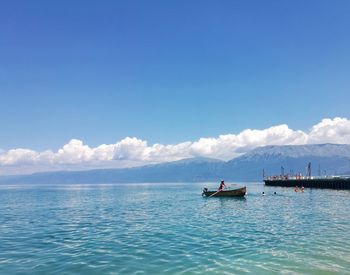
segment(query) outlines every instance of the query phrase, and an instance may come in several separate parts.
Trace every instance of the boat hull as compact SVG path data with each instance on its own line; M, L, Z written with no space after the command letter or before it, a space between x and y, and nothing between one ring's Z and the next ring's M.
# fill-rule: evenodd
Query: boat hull
M231 190L223 190L217 193L216 192L218 191L203 191L203 194L201 195L208 197L212 196L213 197L241 197L245 196L246 192L246 187L242 187L242 188Z

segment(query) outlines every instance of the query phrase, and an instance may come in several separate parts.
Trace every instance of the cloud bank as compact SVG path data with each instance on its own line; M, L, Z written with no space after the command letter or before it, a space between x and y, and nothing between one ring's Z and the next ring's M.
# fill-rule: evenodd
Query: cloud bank
M127 137L114 144L105 144L92 148L85 144L81 140L73 139L56 152L50 150L41 152L21 148L4 151L0 151L0 174L16 174L58 170L77 170L97 168L127 167L178 160L183 158L200 157L207 157L228 160L236 157L256 147L270 145L295 145L325 143L331 143L350 144L350 119L337 117L333 119L328 118L311 127L308 132L290 129L287 124L283 124L260 130L247 129L237 134L227 134L212 138L202 138L193 142L189 141L173 145L154 144L150 146L146 141L133 137Z

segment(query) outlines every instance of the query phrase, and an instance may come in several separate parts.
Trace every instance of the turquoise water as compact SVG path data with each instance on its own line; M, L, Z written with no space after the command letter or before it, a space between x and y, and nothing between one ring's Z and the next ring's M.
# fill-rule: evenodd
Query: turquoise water
M134 274L274 274L327 274L331 273L350 274L350 191L305 189L305 193L294 193L293 189L266 187L260 184L249 184L247 198L203 198L199 195L204 184L134 184L130 185L110 185L16 186L0 185L0 274ZM261 196L263 190L267 195Z

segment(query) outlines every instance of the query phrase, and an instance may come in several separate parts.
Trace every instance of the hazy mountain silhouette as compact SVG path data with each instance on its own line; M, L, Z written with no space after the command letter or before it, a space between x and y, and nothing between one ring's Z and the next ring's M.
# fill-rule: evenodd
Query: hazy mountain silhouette
M218 181L221 179L228 181L262 181L263 169L266 175L280 174L282 166L285 174L290 173L304 173L308 162L312 163L312 175L324 174L333 175L349 174L350 170L350 145L328 144L321 144L317 145L301 145L271 146L259 147L241 156L226 162L220 160L208 158L197 158L185 159L177 161L132 168L114 169L100 169L85 171L68 171L37 173L29 175L0 177L0 183L39 183L43 184L78 183L110 183L119 182L123 183L140 182L189 182Z

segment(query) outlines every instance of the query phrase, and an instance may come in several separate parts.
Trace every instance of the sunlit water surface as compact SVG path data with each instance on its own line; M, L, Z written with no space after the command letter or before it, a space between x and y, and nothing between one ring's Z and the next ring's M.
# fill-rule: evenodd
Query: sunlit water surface
M30 185L0 185L0 274L172 274L239 274L243 273L262 274L327 274L331 273L350 274L350 191L306 189L304 193L295 193L293 189L266 187L261 184L247 184L248 192L246 198L201 198L201 190L204 184L133 184L129 185L76 185L48 186ZM260 195L264 191L266 196Z

